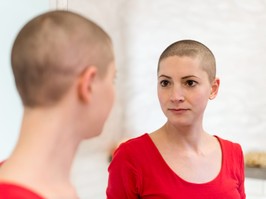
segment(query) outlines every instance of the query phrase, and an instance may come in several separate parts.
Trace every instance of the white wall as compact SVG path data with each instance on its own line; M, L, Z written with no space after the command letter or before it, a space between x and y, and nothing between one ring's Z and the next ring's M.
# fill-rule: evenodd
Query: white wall
M207 45L216 54L218 75L221 80L221 87L218 97L210 102L206 112L205 127L212 134L216 134L224 138L239 142L243 147L244 151L255 150L266 150L266 137L265 133L266 125L266 98L264 82L266 78L266 57L264 53L266 45L265 35L266 31L266 1L262 0L247 1L239 0L229 0L219 1L207 0L203 2L195 0L182 1L164 0L145 1L139 0L118 0L114 3L110 0L68 0L68 9L77 11L91 18L104 27L113 38L117 53L118 65L118 99L122 105L122 127L118 129L123 136L136 136L145 132L150 132L158 128L166 121L160 109L156 92L156 71L157 63L160 53L171 43L180 39L196 39ZM112 122L121 118L113 118Z
M127 33L127 61L128 75L127 88L124 92L127 97L126 120L126 133L131 136L154 130L160 126L165 120L159 107L156 92L156 69L158 57L165 47L174 41L187 38L199 40L204 43L212 49L217 59L218 75L221 79L221 88L218 97L210 103L206 113L205 126L209 132L240 143L245 151L252 150L266 150L266 137L265 133L266 127L266 98L264 82L266 78L266 57L264 53L266 45L265 35L266 31L266 1L241 1L233 0L215 1L211 0L203 1L192 0L184 1L162 0L151 1L134 0L128 1L126 18L127 22L124 28Z
M1 26L0 37L0 70L0 115L0 161L7 158L11 152L16 142L19 130L20 122L22 114L22 106L18 95L15 86L10 63L10 54L13 41L21 27L31 18L37 14L38 14L49 9L49 0L22 0L14 0L6 1L2 0L0 3L1 10L0 15L0 22Z
M115 1L109 0L68 0L68 9L79 12L91 18L104 27L113 38L117 55L117 64L118 72L117 76L118 102L122 108L115 107L115 114L108 120L113 126L106 128L103 135L93 143L86 142L81 153L77 157L73 179L78 185L78 191L85 198L105 198L102 192L105 188L107 175L105 169L108 165L104 156L96 155L91 149L92 147L101 149L103 145L107 148L114 139L121 137L134 137L146 132L150 132L160 127L166 121L160 109L156 92L156 71L157 63L160 53L171 43L180 39L196 39L210 47L216 56L217 62L218 75L221 79L221 87L218 97L210 103L206 111L205 126L209 132L241 144L245 152L251 150L266 150L266 137L265 133L266 127L266 98L264 81L266 77L266 57L263 52L266 47L266 1L262 0L247 1L239 0L228 0L218 1L208 0L204 1L190 0L185 1L177 0L119 0Z
M92 140L84 142L80 148L73 169L73 180L77 187L81 198L91 198L98 199L105 198L105 189L107 181L108 151L113 143L121 137L131 137L155 130L163 124L165 119L160 109L156 94L156 73L157 61L160 54L169 44L177 40L187 38L199 40L211 48L216 56L217 60L218 75L221 79L221 89L217 98L209 104L206 114L205 126L209 132L240 143L245 151L254 150L265 150L266 110L266 98L264 82L266 78L266 57L263 52L266 47L266 0L228 0L218 1L208 0L204 1L190 0L185 1L175 0L115 0L58 0L60 7L78 12L92 19L103 27L113 37L117 59L117 101L114 109L101 136ZM0 61L1 65L0 80L0 160L8 157L17 137L22 110L20 102L15 89L10 66L9 55L12 42L19 28L32 16L49 8L48 0L37 1L33 0L12 0L12 6L4 1L0 3L1 7L5 12L0 13L0 18L2 26L0 33L1 46Z

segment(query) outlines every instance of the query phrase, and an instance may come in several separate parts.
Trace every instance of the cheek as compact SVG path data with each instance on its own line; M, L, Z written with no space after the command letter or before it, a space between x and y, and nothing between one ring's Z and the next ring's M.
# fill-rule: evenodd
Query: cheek
M170 89L166 89L158 88L157 91L157 93L159 100L163 102L164 101L166 101L170 99L171 91Z
M194 99L193 101L197 104L201 104L202 107L205 108L208 102L209 98L209 91L204 91L200 92L194 95Z
M110 96L112 104L114 103L115 97L116 92L115 87L113 83L109 83L109 88Z
M108 107L107 106L108 111L110 111L114 103L115 99L115 89L113 85L109 84L106 91L107 92L105 93L109 95L107 96L106 97L107 102L106 103Z
M157 96L160 103L161 105L162 99L162 93L158 88L157 91Z
M159 90L157 92L158 99L162 110L164 110L165 105L167 104L169 100L167 94L166 93Z

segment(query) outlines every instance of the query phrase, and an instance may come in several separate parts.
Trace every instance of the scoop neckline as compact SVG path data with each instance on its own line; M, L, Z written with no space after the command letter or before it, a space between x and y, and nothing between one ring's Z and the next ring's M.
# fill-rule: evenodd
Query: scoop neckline
M159 150L153 141L148 133L145 133L145 134L151 145L155 150L158 155L158 156L160 160L163 164L173 175L184 183L191 185L198 185L203 186L211 184L218 180L222 174L222 172L224 168L224 153L222 144L220 138L218 136L214 135L213 136L217 139L220 146L222 156L221 165L220 169L218 173L214 178L209 181L201 183L193 182L188 181L183 178L170 167L165 160L161 154Z

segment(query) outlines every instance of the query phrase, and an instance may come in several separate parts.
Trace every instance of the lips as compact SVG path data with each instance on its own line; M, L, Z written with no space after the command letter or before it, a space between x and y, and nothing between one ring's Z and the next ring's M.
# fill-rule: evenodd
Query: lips
M186 108L169 108L168 110L174 113L179 114L184 113L190 110Z

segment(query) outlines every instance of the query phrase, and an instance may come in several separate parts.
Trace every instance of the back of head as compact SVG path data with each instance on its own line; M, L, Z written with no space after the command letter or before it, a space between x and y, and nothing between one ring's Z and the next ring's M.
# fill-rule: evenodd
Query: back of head
M87 67L93 65L98 67L100 75L104 75L107 70L107 66L113 59L112 43L110 38L105 31L96 24L88 19L70 11L61 11L57 10L42 14L34 18L25 25L18 34L13 45L11 58L12 68L14 75L17 88L25 107L47 106L51 105L59 101L68 90L78 75Z
M170 45L164 50L159 59L158 68L158 72L159 70L161 61L168 57L173 56L181 56L179 57L185 56L193 58L196 58L200 60L201 66L203 70L207 72L210 82L211 82L215 79L216 73L216 63L215 58L213 54L210 49L203 44L197 41L193 40L180 40Z

